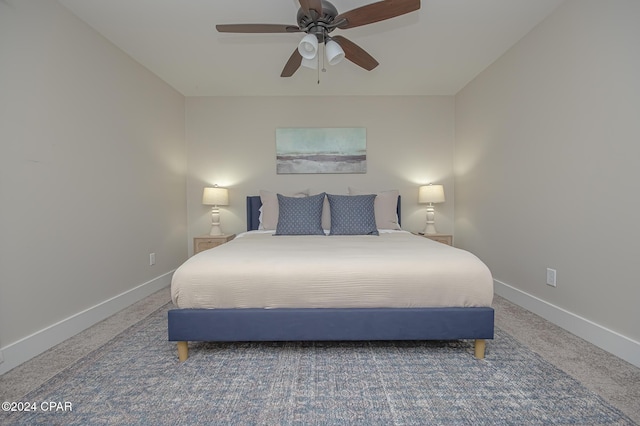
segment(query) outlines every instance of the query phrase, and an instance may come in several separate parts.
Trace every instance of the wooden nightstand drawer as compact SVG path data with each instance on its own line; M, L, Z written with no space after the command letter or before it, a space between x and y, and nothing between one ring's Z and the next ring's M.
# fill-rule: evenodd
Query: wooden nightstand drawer
M235 234L228 234L230 235L214 236L206 236L194 237L194 255L202 251L210 249L218 246L230 241L235 238Z
M415 234L429 239L445 244L452 246L452 235L448 234Z

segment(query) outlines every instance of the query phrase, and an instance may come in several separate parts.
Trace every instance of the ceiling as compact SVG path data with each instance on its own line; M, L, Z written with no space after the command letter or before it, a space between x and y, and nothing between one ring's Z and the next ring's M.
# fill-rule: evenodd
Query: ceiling
M298 0L58 0L94 29L185 96L392 95L453 95L551 13L564 0L422 0L419 11L385 21L351 29L334 31L332 35L341 35L350 39L376 58L380 65L372 71L367 71L346 60L335 66L326 65L326 73L301 67L290 79L279 77L283 67L304 34L241 34L217 33L215 24L244 23L296 24ZM331 0L339 12L345 12L376 0Z

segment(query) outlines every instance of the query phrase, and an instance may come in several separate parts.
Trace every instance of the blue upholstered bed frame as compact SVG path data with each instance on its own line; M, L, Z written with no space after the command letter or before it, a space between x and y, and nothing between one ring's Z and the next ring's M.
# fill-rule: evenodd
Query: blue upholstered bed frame
M474 353L477 358L484 358L485 348L485 339L494 339L494 310L489 307L439 307L435 308L380 308L326 309L173 309L168 312L168 340L178 342L178 355L181 362L188 359L188 341L217 341L227 342L250 341L320 341L403 340L449 340L474 339ZM247 230L257 230L260 204L260 196L248 196L247 201ZM398 200L398 216L400 219L400 200Z

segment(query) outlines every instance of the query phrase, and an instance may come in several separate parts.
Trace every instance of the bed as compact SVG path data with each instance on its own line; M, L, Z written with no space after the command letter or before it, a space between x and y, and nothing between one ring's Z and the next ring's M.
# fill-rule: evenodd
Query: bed
M247 231L224 245L196 254L177 269L172 280L172 299L177 308L168 311L168 340L177 342L179 361L188 359L188 341L240 342L248 341L473 340L475 357L482 359L485 354L485 340L494 336L493 283L489 269L472 254L401 230L381 232L376 237L367 235L345 236L306 235L277 237L268 231L260 231L261 196L248 196L247 201ZM415 258L413 254L421 255L423 248L433 268L424 267L425 262ZM426 290L420 287L423 281L434 281L435 288ZM373 253L385 253L386 247L393 247L383 255L384 261L376 260ZM416 268L425 272L430 278L416 277ZM398 221L400 217L400 200L398 196L397 205ZM306 259L312 259L312 265L305 264ZM361 262L366 268L355 268ZM332 253L328 258L324 258L326 252Z

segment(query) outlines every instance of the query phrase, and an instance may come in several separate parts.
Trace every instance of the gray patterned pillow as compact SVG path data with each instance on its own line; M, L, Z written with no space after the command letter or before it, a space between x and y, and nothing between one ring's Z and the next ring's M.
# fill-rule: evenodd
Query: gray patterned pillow
M376 192L377 196L374 203L374 208L377 227L379 229L392 229L397 230L401 229L399 223L399 219L397 213L399 193L399 190L389 190L387 191ZM370 194L373 192L365 191L349 187L348 192L349 195L363 195Z
M277 196L277 193L265 190L260 190L259 193L261 199L262 205L260 208L259 223L259 229L274 230L277 228L277 223L279 215L279 208ZM309 196L309 189L303 190L284 193L285 197L286 196L299 198Z
M325 196L325 192L317 195L301 198L288 197L278 194L279 214L275 235L324 235L321 221L323 204Z
M327 194L330 206L331 216L331 226L330 235L379 235L376 224L374 205L376 194L347 196L345 195L333 195Z

